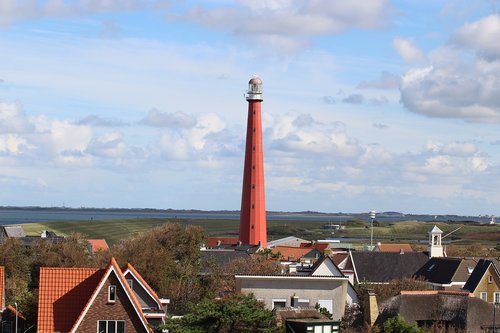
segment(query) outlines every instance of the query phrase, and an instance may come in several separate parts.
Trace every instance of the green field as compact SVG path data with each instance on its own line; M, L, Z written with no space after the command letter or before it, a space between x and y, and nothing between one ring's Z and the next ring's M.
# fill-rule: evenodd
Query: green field
M51 230L60 235L67 235L73 232L81 233L90 238L104 238L111 245L136 233L148 230L166 223L176 223L196 225L202 227L209 236L237 236L239 231L239 221L223 219L198 219L194 220L172 219L126 219L126 220L86 221L63 221L27 224L21 225L28 235L37 235L43 230ZM460 229L446 238L458 243L466 244L478 242L495 246L500 240L500 225L484 225L473 223L423 222L419 221L404 221L402 222L393 222L375 223L374 230L374 241L389 242L414 242L427 239L429 231L436 225L446 234L460 227ZM370 237L369 223L358 221L346 221L341 223L347 227L343 230L329 230L321 228L329 221L279 220L268 220L268 240L289 236L295 236L310 240L323 239L329 237L347 237L366 238Z

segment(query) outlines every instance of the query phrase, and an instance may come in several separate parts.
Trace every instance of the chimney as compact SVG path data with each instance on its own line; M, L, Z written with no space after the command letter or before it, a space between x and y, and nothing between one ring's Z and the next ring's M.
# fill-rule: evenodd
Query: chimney
M299 297L295 295L293 297L292 295L291 302L291 306L295 308L298 307L298 303Z
M374 325L378 317L379 312L378 311L378 306L377 302L376 295L373 291L368 291L368 302L365 313L365 320L370 326Z

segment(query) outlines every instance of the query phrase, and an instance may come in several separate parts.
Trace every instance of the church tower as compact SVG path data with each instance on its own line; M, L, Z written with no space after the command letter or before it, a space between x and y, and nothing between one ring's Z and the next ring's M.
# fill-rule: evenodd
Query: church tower
M430 258L435 257L443 257L444 255L443 248L441 242L442 235L443 231L441 230L436 226L434 226L434 227L429 233L429 244L428 248L429 256Z
M248 113L245 156L241 207L239 240L244 244L251 244L255 245L260 244L263 248L267 247L267 233L265 199L264 176L263 144L262 135L261 113L262 93L262 81L258 76L253 76L249 81L246 99L248 102Z

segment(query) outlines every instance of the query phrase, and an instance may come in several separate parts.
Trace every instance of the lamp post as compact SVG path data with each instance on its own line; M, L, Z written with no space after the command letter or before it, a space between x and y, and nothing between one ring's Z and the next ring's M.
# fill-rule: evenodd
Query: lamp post
M18 306L17 302L13 303L15 304L15 311L16 309L15 318L15 333L17 333L18 329Z
M371 210L369 214L371 222L371 231L370 244L370 248L372 252L373 250L373 224L376 214L377 213L373 210Z

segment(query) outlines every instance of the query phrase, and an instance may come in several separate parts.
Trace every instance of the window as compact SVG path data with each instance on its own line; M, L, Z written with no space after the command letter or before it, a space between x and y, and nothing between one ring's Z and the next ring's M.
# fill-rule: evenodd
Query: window
M272 301L272 305L273 309L275 308L286 307L286 299L273 299Z
M487 292L481 292L480 295L480 299L481 299L485 301L487 301Z
M488 277L488 283L491 283L489 284L493 283L493 277L494 276L490 275Z
M331 333L334 331L332 325L325 325L321 324L317 326L307 326L306 331L308 333Z
M98 333L125 333L125 321L121 320L99 320L97 325L98 331Z
M114 285L110 285L108 288L108 302L113 303L116 301L116 286Z
M298 299L297 305L300 307L306 307L310 305L310 303L309 299Z
M131 279L127 279L127 282L131 289L133 289L133 280Z
M494 303L496 304L500 304L500 292L495 292L494 295Z

